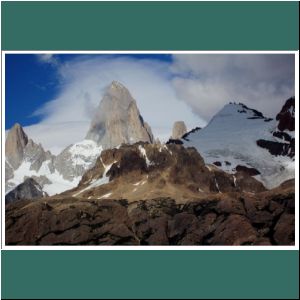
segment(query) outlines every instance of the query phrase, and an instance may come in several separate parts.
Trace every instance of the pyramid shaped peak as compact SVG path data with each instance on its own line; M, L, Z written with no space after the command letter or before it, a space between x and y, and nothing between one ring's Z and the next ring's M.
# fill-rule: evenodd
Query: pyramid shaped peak
M117 81L113 81L104 95L99 105L91 122L90 128L86 136L86 139L91 140L102 146L104 149L116 147L124 143L131 144L138 141L151 142L153 141L153 137L150 126L144 121L138 109L137 104L127 88Z
M19 139L26 140L26 144L28 142L28 138L26 134L23 129L23 128L19 123L15 123L11 129L8 132L7 138L12 137L18 138Z
M113 81L112 81L110 85L110 89L113 88L120 89L124 89L128 90L127 89L121 82L115 80Z
M22 128L22 127L19 123L15 123L12 128L13 129L15 129Z

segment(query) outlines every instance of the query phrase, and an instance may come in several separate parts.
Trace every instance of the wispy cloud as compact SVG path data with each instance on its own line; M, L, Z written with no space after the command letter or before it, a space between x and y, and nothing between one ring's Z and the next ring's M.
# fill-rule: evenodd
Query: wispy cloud
M222 106L230 101L242 102L250 106L262 111L267 115L273 116L279 112L285 100L294 95L295 91L294 88L295 82L294 55L284 54L209 54L205 55L174 55L174 62L171 67L171 69L174 75L173 84L179 98L189 104L198 115L208 121Z
M37 56L38 60L42 63L51 64L49 65L57 66L59 65L59 61L56 55L52 54L37 54Z

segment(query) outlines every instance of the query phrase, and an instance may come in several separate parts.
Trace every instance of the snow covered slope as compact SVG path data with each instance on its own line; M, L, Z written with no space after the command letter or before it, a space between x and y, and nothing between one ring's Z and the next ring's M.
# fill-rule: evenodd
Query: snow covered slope
M31 155L24 155L22 162L17 168L12 170L13 174L11 176L6 182L6 194L16 186L22 183L26 178L30 177L37 181L39 184L48 195L54 195L77 186L82 176L89 168L93 166L97 158L100 154L102 150L94 141L84 140L82 142L69 146L57 156L50 156L41 161L39 166L35 168L32 167L36 161L31 158L35 156L35 151L28 153Z
M201 154L207 163L214 163L224 170L231 173L235 172L238 165L256 169L261 173L255 177L264 183L266 187L271 188L277 186L285 180L295 177L294 172L295 167L294 159L290 157L281 155L275 156L271 154L268 150L257 145L257 139L275 142L279 140L272 133L277 130L278 121L263 116L263 114L242 104L231 103L226 105L220 112L215 115L206 127L186 135L183 140L185 146L194 146Z

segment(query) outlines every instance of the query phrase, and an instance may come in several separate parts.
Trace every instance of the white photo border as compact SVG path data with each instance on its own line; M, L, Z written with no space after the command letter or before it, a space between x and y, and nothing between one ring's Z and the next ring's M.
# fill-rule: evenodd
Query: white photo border
M299 250L299 145L298 141L299 137L299 51L1 51L1 200L1 249L4 250L178 250L195 250L199 251L204 250L291 250ZM5 181L5 151L4 147L5 143L5 54L229 54L295 54L295 136L296 140L295 169L295 245L291 246L204 246L142 246L99 246L41 246L37 245L33 246L19 246L21 245L9 246L5 246Z

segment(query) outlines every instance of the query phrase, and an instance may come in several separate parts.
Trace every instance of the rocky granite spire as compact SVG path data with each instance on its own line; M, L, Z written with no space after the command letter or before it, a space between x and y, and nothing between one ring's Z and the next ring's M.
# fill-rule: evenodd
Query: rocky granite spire
M105 149L115 147L123 143L130 144L140 141L153 143L153 137L150 126L144 121L137 107L136 101L133 98L127 88L120 83L115 81L113 81L107 90L101 101L92 121L90 128L87 134L86 139L92 140Z
M172 135L172 139L178 139L182 138L182 137L186 132L187 134L187 128L184 122L182 121L176 121L173 126Z
M10 130L8 133L6 140L5 147L5 153L6 159L9 165L10 165L15 169L20 165L23 159L24 151L24 149L28 142L28 138L20 124L16 123Z

